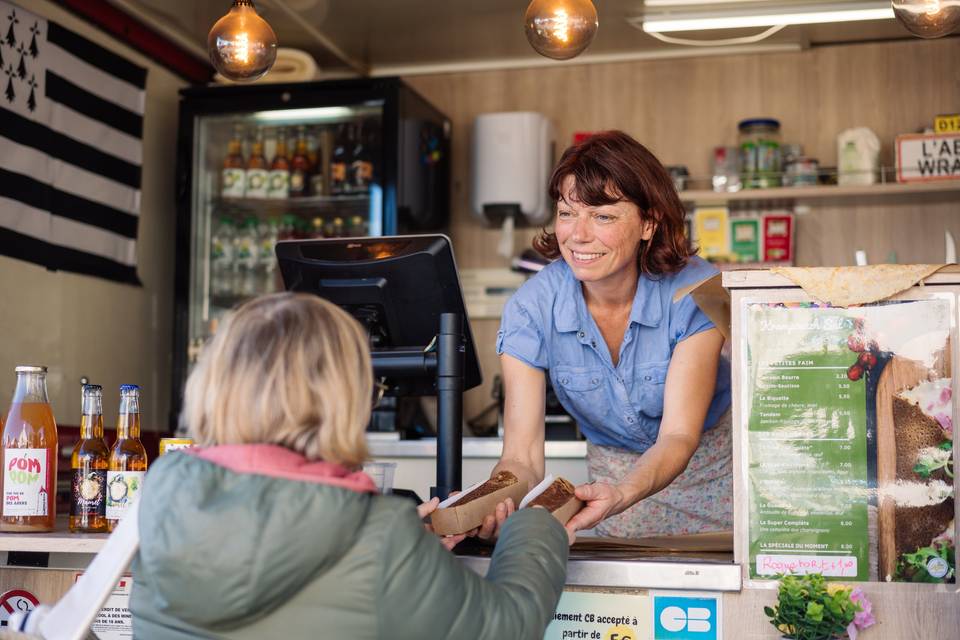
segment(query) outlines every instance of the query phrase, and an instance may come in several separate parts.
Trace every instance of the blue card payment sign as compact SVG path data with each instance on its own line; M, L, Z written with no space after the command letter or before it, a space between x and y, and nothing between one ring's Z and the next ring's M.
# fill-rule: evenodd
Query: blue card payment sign
M720 640L717 599L709 597L699 597L655 595L653 606L654 640Z

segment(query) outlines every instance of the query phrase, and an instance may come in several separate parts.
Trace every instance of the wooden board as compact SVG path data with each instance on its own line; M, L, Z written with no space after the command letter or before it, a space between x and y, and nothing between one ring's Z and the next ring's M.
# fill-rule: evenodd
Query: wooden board
M893 356L885 367L878 381L876 400L877 424L877 486L881 488L896 481L896 442L893 412L893 398L897 393L915 386L925 380L949 375L948 364L950 358L939 358L937 365L941 370L932 369L914 360ZM881 495L878 507L878 537L879 577L882 581L886 576L894 574L897 561L895 546L896 525L894 516L895 505L892 500ZM949 342L945 350L949 353Z

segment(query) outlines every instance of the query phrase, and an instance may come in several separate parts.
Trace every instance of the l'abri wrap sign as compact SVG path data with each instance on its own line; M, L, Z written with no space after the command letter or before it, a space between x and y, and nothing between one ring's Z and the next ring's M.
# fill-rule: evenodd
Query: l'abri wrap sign
M896 141L897 165L897 182L922 182L942 180L960 179L960 133L942 133L940 134L912 134L897 136Z

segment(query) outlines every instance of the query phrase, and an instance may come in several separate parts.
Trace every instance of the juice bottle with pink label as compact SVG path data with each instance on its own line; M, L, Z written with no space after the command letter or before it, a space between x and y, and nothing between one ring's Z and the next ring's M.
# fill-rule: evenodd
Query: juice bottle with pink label
M56 514L56 484L58 441L56 424L48 398L46 384L47 367L35 366L16 366L17 382L13 397L4 425L1 444L3 469L0 478L0 493L2 500L0 507L0 532L41 532L54 530Z

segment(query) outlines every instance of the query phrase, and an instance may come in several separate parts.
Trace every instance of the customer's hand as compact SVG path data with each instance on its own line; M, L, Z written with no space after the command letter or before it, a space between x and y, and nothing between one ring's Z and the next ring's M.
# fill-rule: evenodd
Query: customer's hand
M507 497L503 502L498 503L493 514L487 515L476 534L480 539L491 540L497 537L502 526L508 517L516 511L516 506L512 498Z
M585 506L567 522L566 527L571 545L575 539L577 531L591 528L609 516L623 511L625 498L623 493L617 486L605 483L592 483L578 486L574 489L576 497L585 502Z
M436 496L432 499L417 506L418 517L422 520L438 508L440 500ZM455 535L438 536L439 540L443 546L450 550L465 538L469 534L459 534ZM432 525L428 524L424 524L425 529L429 532L433 533ZM458 492L452 492L452 495Z

